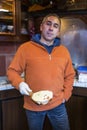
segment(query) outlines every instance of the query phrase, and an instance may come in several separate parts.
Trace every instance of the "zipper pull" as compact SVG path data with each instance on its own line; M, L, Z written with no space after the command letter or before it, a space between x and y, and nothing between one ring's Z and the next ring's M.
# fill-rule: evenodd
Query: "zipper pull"
M49 58L51 61L52 58L50 54L49 53Z

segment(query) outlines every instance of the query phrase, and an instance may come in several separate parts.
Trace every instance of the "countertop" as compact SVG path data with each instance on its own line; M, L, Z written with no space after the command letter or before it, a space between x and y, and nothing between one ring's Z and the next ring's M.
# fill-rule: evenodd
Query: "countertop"
M0 79L0 91L4 90L15 89L9 82L6 76L1 76ZM73 84L74 88L87 88L87 82L80 82L76 79L75 79Z
M0 76L0 91L4 90L13 89L15 88L11 85L6 76Z

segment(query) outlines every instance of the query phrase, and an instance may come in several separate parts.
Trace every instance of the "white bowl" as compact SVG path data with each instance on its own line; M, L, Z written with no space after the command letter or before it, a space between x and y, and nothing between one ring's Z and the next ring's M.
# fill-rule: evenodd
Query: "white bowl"
M33 93L32 98L32 100L38 104L40 104L44 105L48 103L53 97L53 92L48 90L42 90L44 91L40 91Z

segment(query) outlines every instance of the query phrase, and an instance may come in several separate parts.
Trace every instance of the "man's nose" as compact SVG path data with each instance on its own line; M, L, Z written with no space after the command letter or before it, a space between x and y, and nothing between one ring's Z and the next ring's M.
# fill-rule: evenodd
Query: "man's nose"
M53 25L50 25L49 29L52 30L53 30Z

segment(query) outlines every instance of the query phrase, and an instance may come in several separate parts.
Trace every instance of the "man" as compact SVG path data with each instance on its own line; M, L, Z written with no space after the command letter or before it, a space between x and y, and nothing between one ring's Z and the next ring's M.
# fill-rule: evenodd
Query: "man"
M37 34L33 36L32 40L25 43L20 46L12 62L8 68L7 75L8 75L8 79L11 81L12 85L16 87L20 92L20 93L24 95L24 107L26 111L27 118L29 127L29 130L42 130L45 117L48 116L53 128L53 130L69 130L69 125L68 118L65 106L65 101L67 101L70 97L71 96L73 87L72 88L74 78L74 74L75 74L72 66L72 62L68 51L64 46L60 44L60 40L58 37L59 33L60 35L61 22L59 17L55 14L48 14L43 20L40 26L40 28L41 34ZM39 105L35 103L35 102L31 100L31 92L35 93L36 92L40 91L41 90L48 90L52 92L53 94L53 98L46 104L41 104ZM23 80L20 75L23 71L25 74L25 80Z

